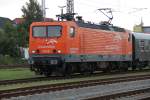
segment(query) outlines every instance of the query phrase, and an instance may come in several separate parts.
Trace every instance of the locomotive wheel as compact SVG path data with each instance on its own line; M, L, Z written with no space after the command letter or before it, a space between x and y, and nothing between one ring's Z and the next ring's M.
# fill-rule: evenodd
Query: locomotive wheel
M46 69L48 68L44 69L43 68L42 72L46 77L50 77L52 74L52 70L50 69Z
M101 70L105 73L110 73L112 71L112 67L110 66L109 66L106 68Z
M63 63L61 68L59 69L62 69L58 72L60 72L62 76L70 76L72 73L72 66L71 65L67 63Z
M50 77L51 75L51 73L49 72L44 72L44 74L46 77Z
M94 67L91 65L93 64L83 63L81 64L80 64L79 68L79 72L82 74L92 74L94 71Z
M110 64L105 68L103 70L104 73L109 73L113 70L112 66L114 65Z
M132 65L132 69L133 71L136 70L136 66L134 65Z
M95 69L93 65L94 64L90 64L89 66L89 70L90 74L93 74Z
M123 72L121 71L125 72L128 71L128 63L126 62L119 62L118 67L119 71Z
M39 68L35 68L37 69L34 69L35 74L37 75L41 75L41 70Z
M128 71L128 67L125 67L121 68L121 71L126 72Z
M69 64L65 64L64 67L64 71L63 75L66 76L70 76L72 71L72 68L70 67L73 67Z
M86 72L86 67L87 65L83 63L81 63L80 66L80 73L82 74Z

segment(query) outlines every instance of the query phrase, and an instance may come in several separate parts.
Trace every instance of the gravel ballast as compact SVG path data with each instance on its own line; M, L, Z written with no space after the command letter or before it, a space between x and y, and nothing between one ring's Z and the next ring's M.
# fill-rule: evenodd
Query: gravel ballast
M72 89L57 91L53 92L45 93L38 94L25 96L15 97L8 99L2 99L5 100L80 100L93 97L108 95L118 93L124 92L131 91L135 90L140 89L150 88L150 79L146 80L134 81L126 82L116 83L112 84L100 85L88 87Z

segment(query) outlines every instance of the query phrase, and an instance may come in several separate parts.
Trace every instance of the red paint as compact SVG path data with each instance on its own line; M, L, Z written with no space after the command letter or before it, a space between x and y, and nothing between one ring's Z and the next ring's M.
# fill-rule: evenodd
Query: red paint
M128 41L129 35L129 33L127 32L114 32L97 29L93 29L80 27L76 25L76 23L72 21L60 22L55 21L53 22L36 22L31 25L30 30L29 49L29 53L32 54L34 53L31 51L38 50L40 51L35 53L36 54L56 54L56 52L54 53L54 50L58 51L59 50L62 52L58 54L89 54L108 55L116 55L120 54L127 55L132 53L132 45L131 41ZM47 38L32 37L32 27L35 26L46 26L49 25L61 25L63 28L61 37ZM70 27L75 27L75 31L76 33L74 37L70 37L69 32Z

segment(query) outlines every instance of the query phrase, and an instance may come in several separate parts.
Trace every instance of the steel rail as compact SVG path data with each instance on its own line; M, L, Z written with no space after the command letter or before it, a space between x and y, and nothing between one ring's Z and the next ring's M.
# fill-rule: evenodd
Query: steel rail
M83 99L86 100L114 100L112 99L116 100L114 99L119 98L129 96L135 95L143 93L145 93L149 92L150 94L150 88L145 88L147 89L142 89L129 91L120 93L113 94L101 96L89 98L87 99ZM148 98L150 98L150 97L143 98L145 100L147 99L148 100ZM142 100L142 99L141 98L141 100Z
M16 89L8 90L4 90L0 91L0 99L3 98L8 98L12 97L23 96L35 94L44 92L48 92L57 91L69 89L78 88L93 86L107 84L111 84L121 82L126 82L130 81L143 80L150 79L150 75L139 75L137 76L127 77L121 78L123 77L119 78L104 79L100 80L93 80L83 81L77 82L63 83L57 84L45 85L39 86L29 87Z
M0 81L0 85L9 85L16 84L29 83L41 81L45 81L56 80L63 80L68 79L79 78L94 77L108 75L118 75L122 74L122 76L126 74L132 74L137 73L137 74L141 72L145 72L150 70L146 70L142 71L130 71L126 72L114 73L116 72L109 73L105 73L99 72L101 73L95 73L88 75L84 75L80 74L63 77L64 76L58 76L44 77L40 76L42 77L27 78L22 79L8 80L2 80Z

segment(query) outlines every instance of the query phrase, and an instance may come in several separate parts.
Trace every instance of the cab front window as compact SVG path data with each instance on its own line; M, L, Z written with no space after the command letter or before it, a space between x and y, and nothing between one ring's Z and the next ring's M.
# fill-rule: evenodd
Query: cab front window
M44 26L35 26L37 27L33 27L33 36L36 37L46 37L46 27Z
M60 37L61 36L62 28L61 26L48 26L48 37Z

